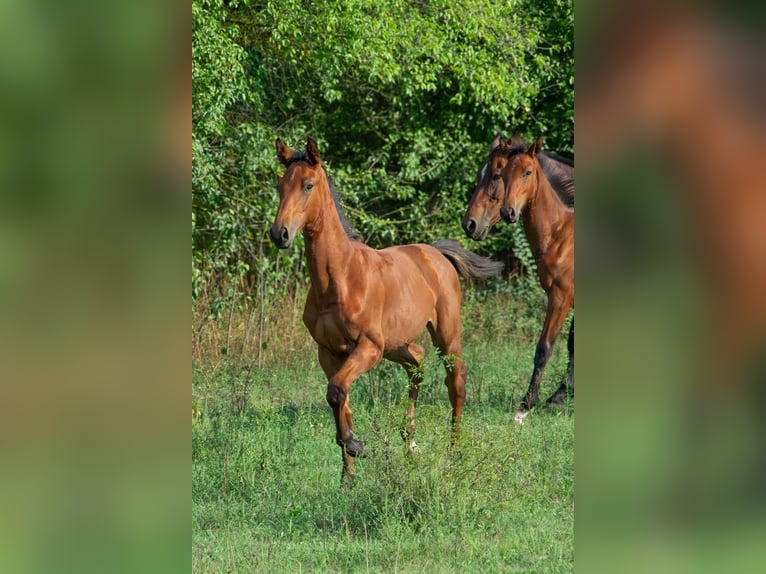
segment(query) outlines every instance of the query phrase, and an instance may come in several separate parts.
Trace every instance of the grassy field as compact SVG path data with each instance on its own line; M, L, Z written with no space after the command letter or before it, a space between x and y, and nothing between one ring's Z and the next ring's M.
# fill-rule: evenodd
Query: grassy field
M270 354L218 355L211 338L204 342L194 364L192 446L193 515L192 554L193 572L425 572L572 572L574 557L574 407L533 412L522 427L509 423L527 385L542 317L542 296L531 305L500 295L466 303L463 312L465 359L469 374L461 437L455 447L448 448L450 407L443 381L444 371L430 343L416 419L419 454L409 454L399 436L407 394L407 380L401 367L384 362L354 383L350 395L356 434L366 442L372 456L357 462L356 488L347 493L340 491L341 460L330 409L324 400L326 382L317 363L315 348L293 310L280 321L298 329L288 337L277 335L285 331L274 327ZM546 398L555 389L566 369L566 330L544 375L541 397ZM226 334L229 343L244 326Z

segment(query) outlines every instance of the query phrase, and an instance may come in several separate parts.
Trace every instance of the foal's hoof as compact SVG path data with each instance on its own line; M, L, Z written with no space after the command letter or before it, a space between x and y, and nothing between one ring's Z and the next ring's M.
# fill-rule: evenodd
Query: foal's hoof
M368 456L368 451L366 445L360 440L352 437L349 441L347 441L345 446L347 453L351 456L365 458Z
M345 449L348 455L355 457L367 458L368 454L367 446L360 440L352 436L346 442L336 441L338 445Z
M344 474L341 480L340 491L345 493L349 492L353 489L355 482L355 475L350 475Z
M515 424L523 425L527 416L529 415L530 411L526 410L528 411L517 411L514 416L512 422Z

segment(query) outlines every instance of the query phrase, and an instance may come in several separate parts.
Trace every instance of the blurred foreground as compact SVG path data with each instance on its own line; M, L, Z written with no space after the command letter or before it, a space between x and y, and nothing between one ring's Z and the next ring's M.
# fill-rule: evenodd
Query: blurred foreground
M747 15L688 3L630 2L578 15L576 134L579 165L577 244L579 310L578 406L582 412L576 441L577 489L576 564L580 572L759 572L765 558L766 500L759 478L765 469L763 396L766 379L766 286L766 182L761 171L766 152L766 45L745 24Z
M189 509L188 360L188 253L190 126L189 14L151 3L34 3L11 1L0 6L0 293L0 572L188 572Z

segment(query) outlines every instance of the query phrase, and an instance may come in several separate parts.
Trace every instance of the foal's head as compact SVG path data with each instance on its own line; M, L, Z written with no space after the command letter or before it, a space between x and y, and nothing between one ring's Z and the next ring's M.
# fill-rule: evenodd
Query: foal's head
M526 151L520 150L514 150L509 156L502 175L505 182L505 191L500 214L503 219L514 224L519 218L522 210L527 207L530 201L534 199L539 183L539 178L544 176L540 171L537 156L541 147L541 138L539 137Z
M279 139L275 142L278 159L287 169L278 182L280 201L278 212L270 231L271 239L278 248L289 248L298 233L307 225L314 223L318 218L323 203L322 190L326 190L328 185L316 141L308 137L306 152L293 152Z
M503 171L508 161L508 154L514 149L523 147L519 135L515 134L508 143L501 134L497 134L491 145L489 155L477 175L477 184L462 221L463 229L470 238L477 240L481 240L485 238L490 228L500 220L500 210L502 206L505 190Z

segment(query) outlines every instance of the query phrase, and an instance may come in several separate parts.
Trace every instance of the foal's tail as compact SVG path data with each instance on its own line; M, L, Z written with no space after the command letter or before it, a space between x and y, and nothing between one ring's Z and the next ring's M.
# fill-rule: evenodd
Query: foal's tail
M499 274L504 269L504 264L487 257L480 256L463 248L457 241L451 240L440 240L431 244L451 262L461 276L467 279L485 279Z

